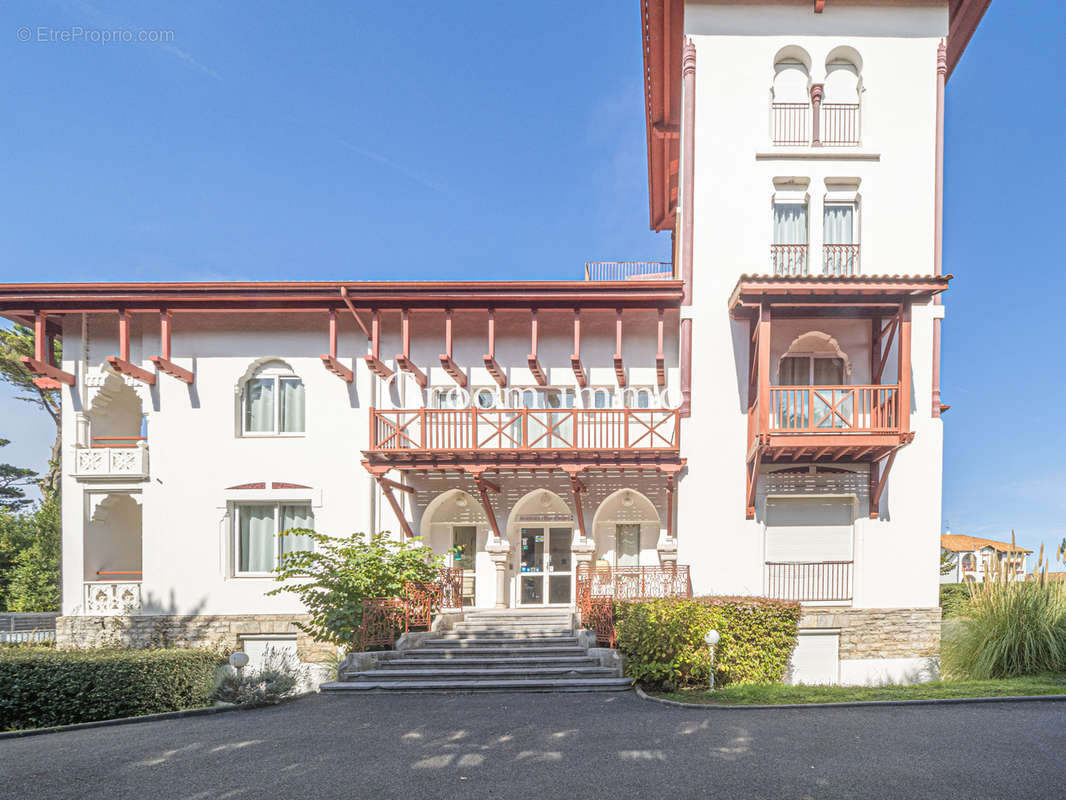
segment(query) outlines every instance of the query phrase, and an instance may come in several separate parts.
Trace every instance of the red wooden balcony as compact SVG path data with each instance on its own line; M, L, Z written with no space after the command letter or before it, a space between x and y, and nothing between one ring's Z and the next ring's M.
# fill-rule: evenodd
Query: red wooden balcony
M810 103L771 103L771 136L774 145L810 145L811 141L810 120Z
M776 386L770 388L770 432L803 433L815 434L830 432L874 433L898 433L900 429L899 420L899 387L895 385L868 385L864 386Z
M506 462L534 462L544 457L587 460L590 455L609 455L616 460L638 463L653 463L659 459L678 460L680 448L680 411L668 409L470 409L371 410L370 447L366 452L371 461L401 462L414 460L443 461L497 459Z
M826 561L822 562L766 562L766 595L772 598L805 602L839 602L853 600L853 561Z

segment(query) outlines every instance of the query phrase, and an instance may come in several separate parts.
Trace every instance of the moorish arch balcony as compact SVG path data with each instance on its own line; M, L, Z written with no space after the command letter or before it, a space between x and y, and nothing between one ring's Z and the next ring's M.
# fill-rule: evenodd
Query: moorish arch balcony
M749 323L747 408L746 511L748 518L754 518L756 486L760 465L781 462L831 463L838 461L870 464L870 516L878 515L878 504L897 451L915 436L910 429L911 371L911 306L946 290L952 276L744 276L738 282L728 303L732 317ZM862 370L869 380L850 384L846 353L829 353L822 360L809 355L810 371L785 363L791 349L774 360L771 353L781 351L780 337L774 344L775 329L791 331L831 326L848 330L853 337L865 341Z

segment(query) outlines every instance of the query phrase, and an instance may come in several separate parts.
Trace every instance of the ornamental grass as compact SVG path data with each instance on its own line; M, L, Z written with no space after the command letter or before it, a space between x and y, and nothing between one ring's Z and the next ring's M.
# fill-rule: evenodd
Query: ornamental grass
M1048 579L1046 561L1041 547L1037 572L1029 579L1019 581L1010 569L997 566L986 571L983 582L970 584L969 592L942 643L942 659L945 675L952 678L978 680L1003 678L1066 670L1066 582Z

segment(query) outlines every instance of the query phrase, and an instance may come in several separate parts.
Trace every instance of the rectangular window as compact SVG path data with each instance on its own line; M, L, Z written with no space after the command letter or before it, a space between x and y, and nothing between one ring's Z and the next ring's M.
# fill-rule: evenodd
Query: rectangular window
M859 251L856 207L855 203L827 203L824 207L823 237L824 241L824 274L835 276L846 276L858 274Z
M773 237L771 251L773 275L802 276L807 274L808 236L807 207L805 203L787 202L775 202L773 206Z
M275 421L274 400L275 380L271 378L249 380L245 388L245 432L252 433L273 433L275 429Z
M305 432L305 388L301 378L294 376L279 376L275 375L249 379L245 385L242 395L243 434L260 435L297 434Z
M640 554L640 523L618 523L616 527L616 567L634 567L639 566Z
M314 524L310 504L303 503L283 504L276 503L246 504L236 505L235 524L235 574L264 575L271 573L284 557L289 553L311 551L313 543L308 535L294 535L278 536L282 532L296 528L314 530Z

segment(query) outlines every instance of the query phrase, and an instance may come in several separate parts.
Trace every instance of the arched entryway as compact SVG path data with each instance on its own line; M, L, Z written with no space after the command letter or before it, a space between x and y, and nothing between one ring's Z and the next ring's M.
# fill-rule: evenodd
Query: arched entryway
M657 549L661 528L660 518L654 505L642 492L626 488L617 491L605 498L594 515L592 528L596 547L594 566L605 567L624 567L657 566L659 562Z
M572 510L562 497L549 489L537 489L526 494L513 506L508 523L508 540L514 544L512 567L515 572L512 589L513 604L522 607L536 607L550 605L569 605L573 598L574 562L572 549L574 524Z
M463 606L492 607L495 603L494 566L485 548L490 534L487 518L479 501L463 490L453 489L437 495L427 506L421 517L419 532L424 541L435 553L446 557L446 566L463 568Z

